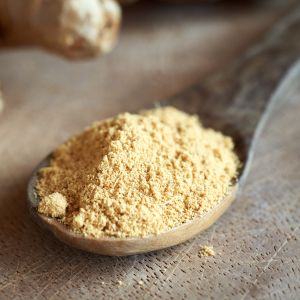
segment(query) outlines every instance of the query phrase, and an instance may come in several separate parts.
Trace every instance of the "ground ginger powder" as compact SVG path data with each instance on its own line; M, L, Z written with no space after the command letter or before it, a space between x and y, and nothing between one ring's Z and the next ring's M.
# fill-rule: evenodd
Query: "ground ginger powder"
M200 244L201 249L199 253L200 258L210 256L215 256L216 254L213 248L213 246L201 246Z
M196 116L191 116L172 107L166 107L153 110L143 111L138 114L123 113L113 118L96 123L57 148L54 152L49 166L40 170L38 183L36 187L41 201L38 210L48 216L57 217L60 222L70 226L76 232L97 237L103 236L118 237L142 237L153 234L157 234L182 224L210 210L225 196L229 193L232 187L231 180L237 176L238 159L233 150L233 140L211 129L204 129ZM57 199L51 203L50 199Z

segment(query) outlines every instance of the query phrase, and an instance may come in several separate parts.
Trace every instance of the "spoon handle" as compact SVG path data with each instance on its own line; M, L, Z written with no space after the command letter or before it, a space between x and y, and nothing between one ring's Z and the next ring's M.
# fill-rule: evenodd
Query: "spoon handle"
M224 133L233 137L239 157L245 166L249 161L251 145L255 142L253 138L255 130L269 100L286 72L300 54L300 6L276 25L271 32L264 40L249 51L240 59L232 65L179 95L162 104L171 105L188 112L198 114L204 126L212 127ZM245 171L242 178L245 178ZM243 170L239 173L242 174Z

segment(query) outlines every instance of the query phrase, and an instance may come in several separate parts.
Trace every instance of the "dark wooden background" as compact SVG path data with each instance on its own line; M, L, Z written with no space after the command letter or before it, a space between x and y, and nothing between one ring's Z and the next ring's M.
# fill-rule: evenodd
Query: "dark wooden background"
M94 60L81 62L69 62L38 50L23 49L0 52L0 77L6 99L5 108L0 117L0 299L90 299L94 298L119 299L297 299L300 292L300 234L299 230L300 208L300 115L300 72L295 70L288 87L283 87L271 106L256 149L252 166L245 187L234 203L222 218L209 229L195 238L177 246L143 255L119 258L96 255L73 249L44 235L31 221L26 209L26 186L31 170L57 145L93 121L109 117L126 110L135 111L155 101L167 98L232 62L251 46L261 39L271 26L292 8L295 1L239 1L215 4L202 4L174 5L148 1L126 8L120 42L111 54ZM199 245L213 245L218 255L214 257L198 258ZM117 280L123 281L127 286L118 286ZM140 280L146 282L142 287L136 283Z

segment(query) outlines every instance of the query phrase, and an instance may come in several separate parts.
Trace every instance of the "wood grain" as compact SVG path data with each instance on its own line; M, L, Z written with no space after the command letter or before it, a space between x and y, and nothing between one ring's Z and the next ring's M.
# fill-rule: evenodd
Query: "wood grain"
M153 4L139 5L125 10L125 26L120 43L114 52L100 60L71 64L37 51L25 50L0 54L0 77L3 82L6 104L0 119L0 297L6 299L172 299L297 299L300 290L299 281L300 274L299 257L300 171L299 118L300 111L299 94L299 74L295 71L274 99L255 149L253 163L243 189L234 204L215 225L193 239L169 249L124 258L101 256L74 249L46 236L30 220L25 204L27 180L31 171L46 154L71 135L94 120L111 116L127 108L134 111L149 104L153 101L167 98L211 72L231 61L247 47L262 36L265 30L284 13L283 4L271 4L259 6L249 4L228 6L218 5L216 9L205 6L167 9L167 5L158 11ZM199 259L199 245L213 245L218 256ZM123 281L127 286L118 286L117 280ZM135 20L126 19L132 16L139 12ZM145 283L142 287L136 283L141 279Z

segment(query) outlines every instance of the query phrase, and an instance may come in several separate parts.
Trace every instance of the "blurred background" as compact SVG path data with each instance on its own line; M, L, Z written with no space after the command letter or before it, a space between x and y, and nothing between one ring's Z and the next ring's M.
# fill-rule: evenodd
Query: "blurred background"
M170 97L188 87L235 60L252 45L259 41L274 24L294 7L297 2L292 0L228 1L187 3L183 1L179 3L148 0L142 0L122 7L122 20L118 41L109 54L90 54L82 58L72 59L66 58L57 50L50 52L40 47L9 47L3 42L0 53L0 80L3 90L6 108L0 118L1 126L13 127L29 113L26 129L28 135L33 129L36 135L36 123L42 136L48 131L49 139L43 143L49 149L94 120L111 116L121 111L133 111L157 101ZM29 42L37 44L40 38ZM52 137L56 140L53 144Z

